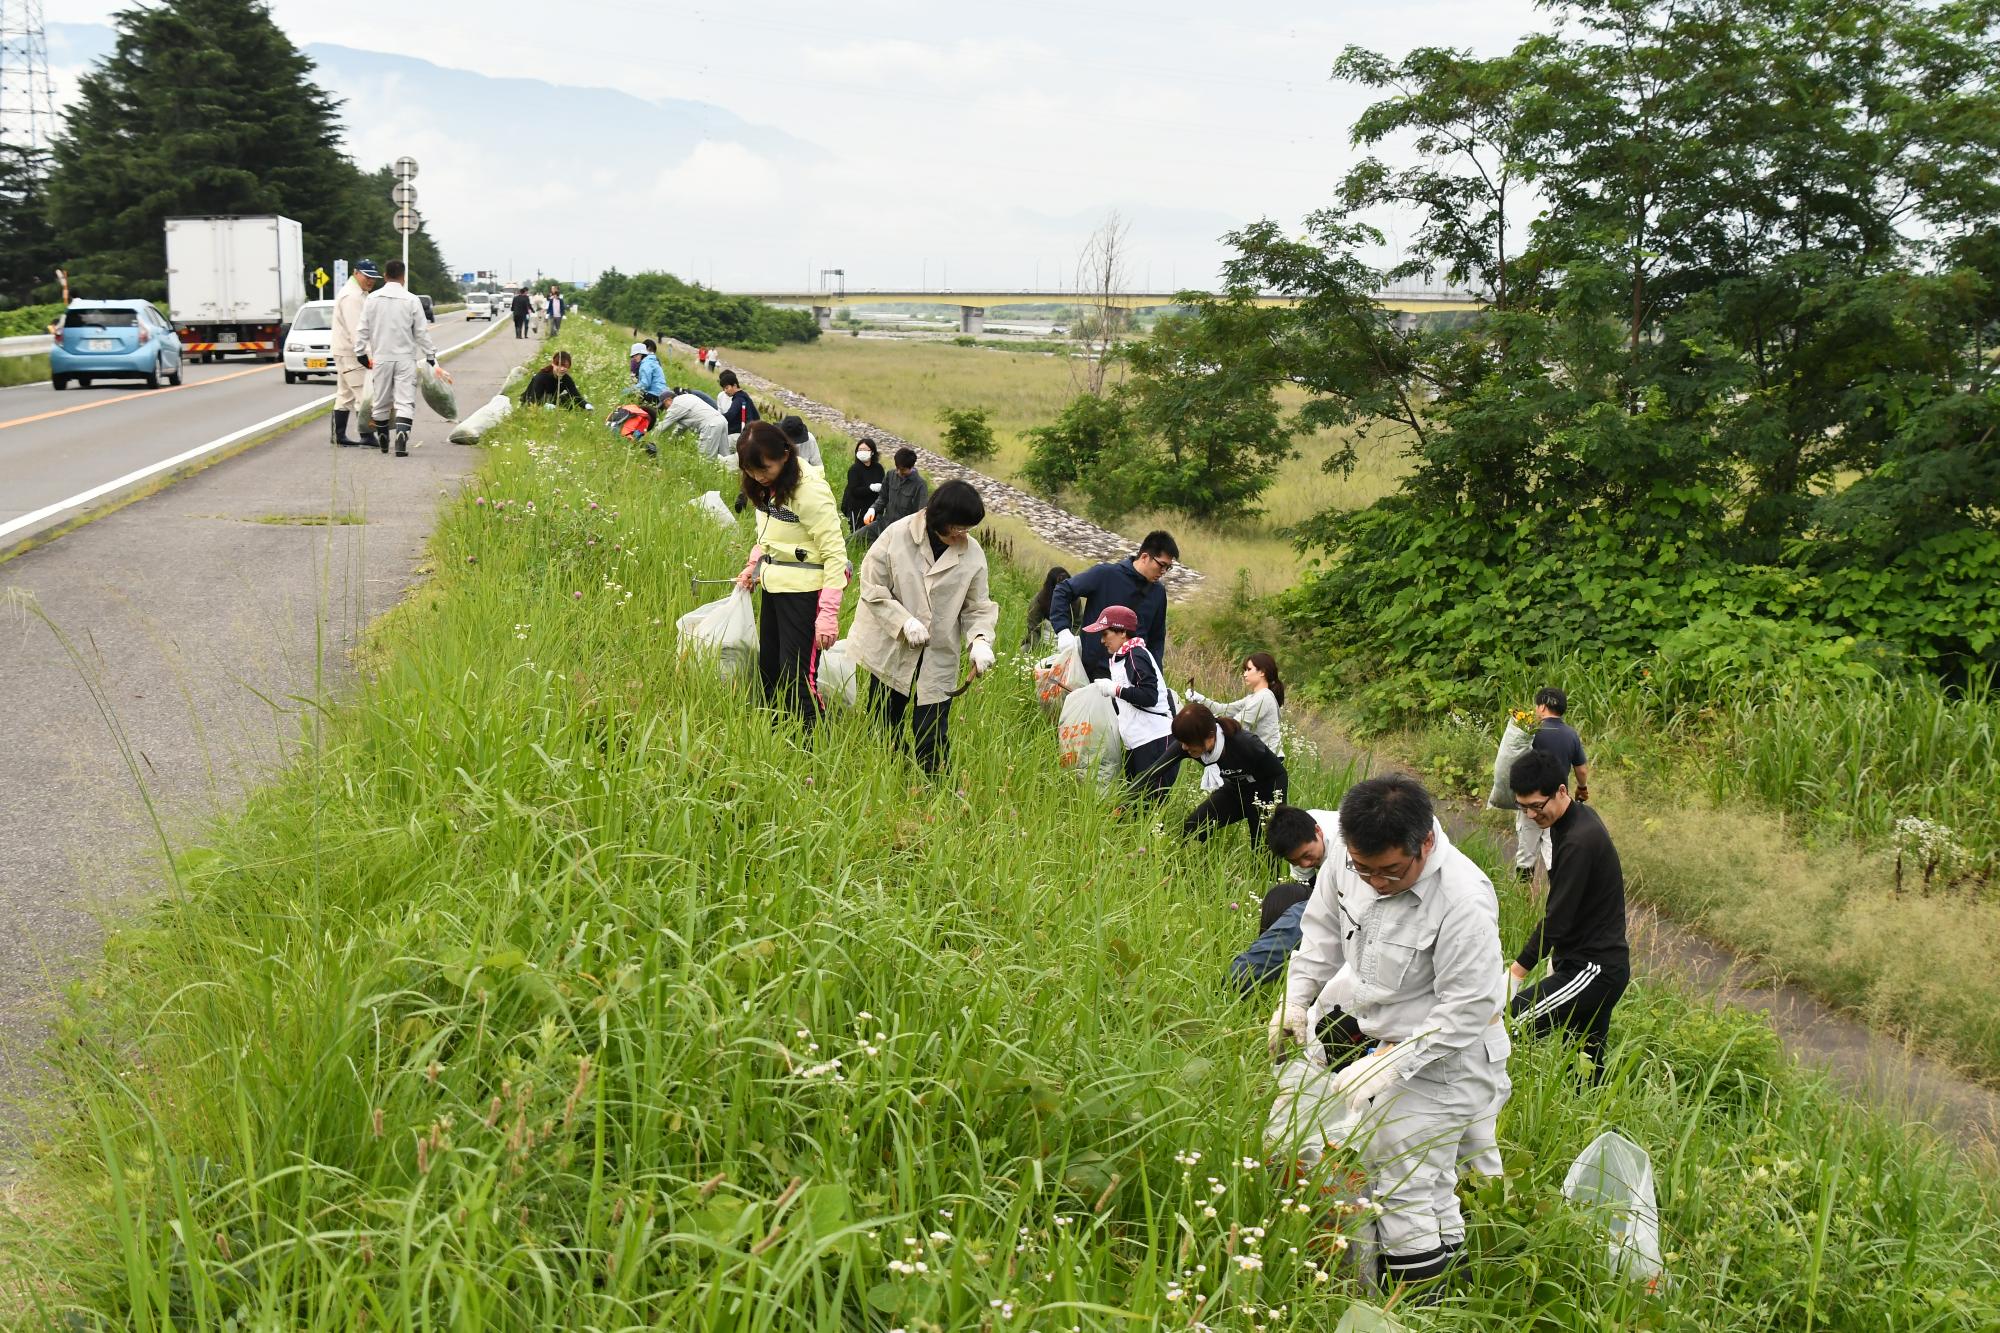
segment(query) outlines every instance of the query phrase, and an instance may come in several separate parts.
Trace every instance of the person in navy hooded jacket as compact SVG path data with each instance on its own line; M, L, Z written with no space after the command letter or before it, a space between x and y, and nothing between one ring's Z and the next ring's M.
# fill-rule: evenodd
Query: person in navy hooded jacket
M1049 616L1059 652L1080 646L1084 670L1093 681L1110 678L1110 657L1101 638L1085 628L1080 639L1075 627L1100 618L1105 609L1115 606L1130 608L1136 617L1136 635L1143 640L1156 664L1164 660L1166 641L1166 595L1162 580L1178 561L1179 551L1174 538L1163 530L1146 535L1137 554L1122 561L1101 563L1062 581L1051 594Z

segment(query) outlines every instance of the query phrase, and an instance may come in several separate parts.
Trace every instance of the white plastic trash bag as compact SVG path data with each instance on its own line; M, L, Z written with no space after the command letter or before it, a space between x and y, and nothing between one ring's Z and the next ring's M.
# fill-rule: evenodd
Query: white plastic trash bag
M1065 707L1065 695L1073 694L1088 684L1089 679L1081 661L1080 650L1073 649L1052 654L1040 660L1035 666L1035 682L1037 698L1045 712L1051 716L1058 716Z
M1579 1156L1566 1175L1562 1192L1566 1198L1597 1213L1608 1231L1608 1255L1611 1271L1644 1281L1649 1289L1656 1288L1664 1272L1660 1238L1660 1224L1650 1158L1646 1151L1613 1130L1601 1134Z
M816 681L822 702L829 705L838 703L850 708L855 707L858 699L858 672L848 641L843 639L821 652L818 658Z
M496 395L455 427L448 437L451 443L465 445L476 444L484 433L494 428L509 414L513 405L512 400L504 395Z
M723 678L754 673L758 654L757 623L751 594L748 589L736 588L726 597L703 605L679 618L676 626L685 652L694 651L717 656Z
M709 490L698 497L689 501L689 505L697 509L723 527L734 527L735 517L729 506L722 498L718 490Z
M1086 781L1094 780L1101 789L1109 792L1122 776L1124 752L1113 701L1094 690L1079 690L1062 699L1058 735L1061 766Z
M1350 1306L1335 1328L1334 1333L1405 1333L1405 1326L1384 1310L1362 1303L1355 1303Z
M1494 760L1492 785L1487 804L1495 809L1514 810L1518 807L1511 789L1510 773L1514 761L1531 749L1534 736L1533 729L1524 726L1510 714Z

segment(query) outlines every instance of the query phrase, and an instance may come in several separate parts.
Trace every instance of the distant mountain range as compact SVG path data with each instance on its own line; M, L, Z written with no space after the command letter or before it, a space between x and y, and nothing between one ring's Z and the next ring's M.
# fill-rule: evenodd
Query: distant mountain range
M807 167L824 157L819 147L706 102L643 98L610 89L583 87L443 67L412 57L317 43L302 48L317 65L319 84L341 100L349 153L367 170L409 153L420 161L419 206L430 230L455 268L547 273L568 279L573 265L583 279L630 253L634 215L707 217L714 192L732 172L767 178ZM68 99L84 69L113 51L116 33L107 25L52 23L48 25L50 62L60 98ZM656 256L640 264L688 267L671 234L660 234Z

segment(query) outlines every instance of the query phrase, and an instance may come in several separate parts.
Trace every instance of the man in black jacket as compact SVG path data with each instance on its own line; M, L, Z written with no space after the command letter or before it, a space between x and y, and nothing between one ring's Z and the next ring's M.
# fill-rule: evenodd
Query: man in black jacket
M1557 755L1532 749L1513 763L1508 781L1523 814L1549 833L1553 850L1545 912L1510 967L1510 991L1526 979L1542 959L1550 961L1549 976L1513 996L1511 1015L1529 1021L1536 1036L1560 1028L1579 1035L1592 1064L1591 1079L1600 1077L1612 1010L1628 984L1630 973L1623 878L1619 859L1602 819L1591 807L1572 798L1566 783L1568 765Z
M514 325L515 336L518 339L527 337L527 326L532 307L527 287L522 287L512 299L511 309Z
M1166 595L1162 580L1178 561L1179 549L1173 537L1164 531L1153 531L1143 539L1138 555L1121 561L1100 563L1059 583L1051 594L1049 620L1061 652L1079 646L1086 674L1095 681L1110 676L1109 654L1101 639L1088 636L1080 638L1075 630L1113 605L1131 608L1137 619L1137 631L1156 661L1163 662L1166 648Z

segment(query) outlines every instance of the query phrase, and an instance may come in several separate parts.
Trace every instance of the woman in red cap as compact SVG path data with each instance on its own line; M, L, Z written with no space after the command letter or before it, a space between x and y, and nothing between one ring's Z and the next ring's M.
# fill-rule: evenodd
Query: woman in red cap
M1110 670L1110 679L1093 680L1089 686L1113 700L1125 750L1125 778L1144 798L1162 800L1177 776L1183 752L1171 733L1178 702L1167 687L1157 662L1137 633L1138 619L1132 608L1114 605L1106 607L1094 622L1084 627L1083 634L1102 632Z

